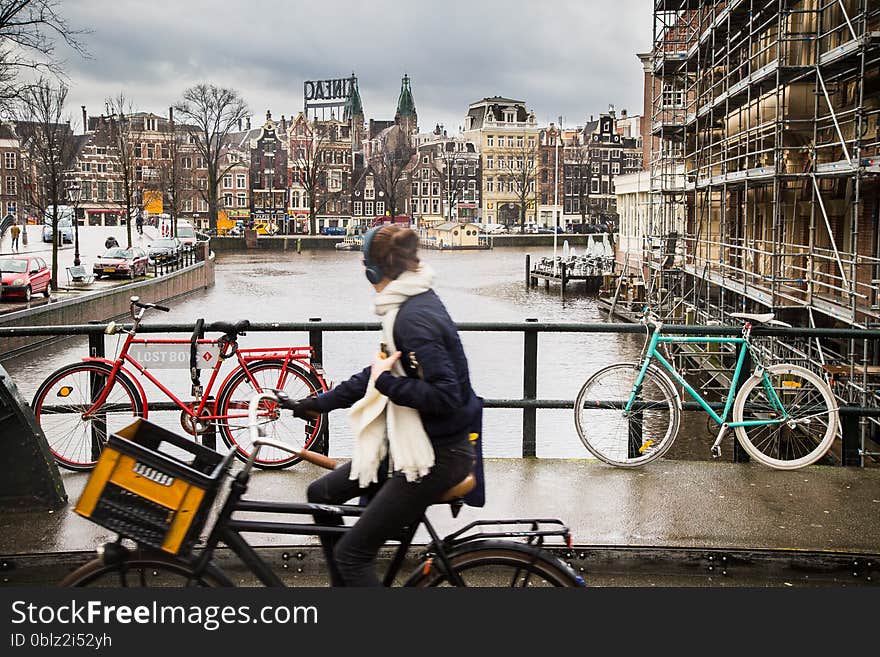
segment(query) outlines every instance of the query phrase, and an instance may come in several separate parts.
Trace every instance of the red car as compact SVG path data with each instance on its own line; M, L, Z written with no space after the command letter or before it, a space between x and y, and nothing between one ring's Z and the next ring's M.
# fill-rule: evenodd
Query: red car
M51 290L51 270L45 261L40 257L7 257L0 259L0 280L2 280L2 298L21 297L26 301L30 301L33 294L42 292L46 298L49 298Z
M103 255L98 256L93 265L93 272L96 279L104 275L111 276L121 276L132 279L138 276L146 275L148 263L148 257L145 251L137 246L126 249L119 247L109 248Z

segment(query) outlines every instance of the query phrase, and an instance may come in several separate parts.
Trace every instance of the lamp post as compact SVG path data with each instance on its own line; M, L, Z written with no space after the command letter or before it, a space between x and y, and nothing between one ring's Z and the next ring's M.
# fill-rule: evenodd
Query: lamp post
M559 221L558 194L559 160L559 145L562 135L562 115L559 118L559 127L556 134L554 143L555 147L554 182L554 225L553 250L554 262L556 257L557 245L557 237Z
M82 188L78 181L74 180L68 184L67 189L68 198L73 208L74 246L74 257L73 262L74 266L81 266L79 247L79 239L78 232L79 220L77 214L79 203L81 199L81 194Z

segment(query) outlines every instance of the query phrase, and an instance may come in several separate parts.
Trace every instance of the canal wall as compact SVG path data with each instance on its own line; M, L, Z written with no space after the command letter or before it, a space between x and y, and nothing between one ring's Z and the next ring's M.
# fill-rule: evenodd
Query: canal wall
M173 299L197 290L213 286L215 279L213 254L205 260L177 271L154 278L95 291L85 291L76 297L18 311L0 315L0 327L64 325L86 324L92 321L104 322L129 315L130 296L138 296L146 302L156 303ZM18 352L32 349L43 343L58 339L54 337L34 336L22 336L0 339L0 357L6 357Z
M211 242L212 248L216 253L255 251L263 250L270 251L286 251L335 249L335 245L343 241L344 236L259 236L252 247L248 246L244 237L212 237ZM533 246L553 247L553 236L549 234L504 234L490 236L491 244L495 247L512 246L510 247ZM565 240L572 246L587 246L590 236L582 234L562 234L557 236L557 246L561 246Z

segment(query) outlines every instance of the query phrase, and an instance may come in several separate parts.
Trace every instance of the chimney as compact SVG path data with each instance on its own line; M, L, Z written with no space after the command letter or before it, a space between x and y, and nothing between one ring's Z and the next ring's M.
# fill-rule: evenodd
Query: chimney
M86 107L87 106L83 105L81 107L82 112L83 124L83 135L88 131L88 119Z
M625 109L621 109L621 118L626 118L627 116L627 110Z
M174 125L174 121L173 106L169 106L169 122L172 127Z
M243 129L243 122L242 118L239 118L238 121L238 129L240 133Z
M282 130L285 131L287 130L287 125L285 115L282 114L281 118Z
M248 131L251 130L251 121L249 115L246 120L246 128Z

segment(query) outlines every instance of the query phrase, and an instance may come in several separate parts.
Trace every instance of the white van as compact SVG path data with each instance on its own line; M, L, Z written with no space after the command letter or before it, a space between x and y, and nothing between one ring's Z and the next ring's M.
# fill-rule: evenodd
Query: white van
M185 248L192 248L195 244L197 240L197 235L193 225L187 220L179 218L176 222L174 235L181 241ZM171 218L160 218L158 224L159 233L161 238L166 238L171 236Z

